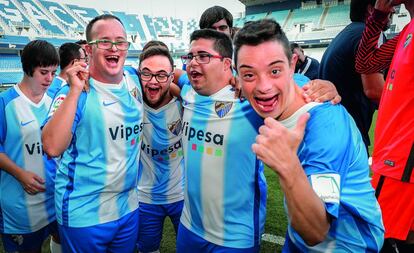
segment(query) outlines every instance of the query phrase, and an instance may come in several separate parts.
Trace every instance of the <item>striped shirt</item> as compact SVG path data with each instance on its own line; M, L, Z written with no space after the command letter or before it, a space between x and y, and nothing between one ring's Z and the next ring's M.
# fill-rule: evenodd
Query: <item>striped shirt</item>
M0 232L10 234L24 234L36 231L44 227L55 220L54 196L54 186L53 177L56 167L55 160L47 158L43 153L40 127L47 115L52 99L45 94L40 102L36 104L27 98L20 89L18 85L15 86L0 94L0 152L6 155L18 166L24 170L32 172L44 179L46 191L31 195L25 192L19 181L12 175L0 169Z
M90 92L83 92L78 100L77 108L72 128L72 139L70 144L63 154L62 159L56 174L56 188L55 195L57 219L59 224L70 227L83 227L92 226L112 221L117 220L138 208L138 189L137 191L139 161L142 127L143 111L141 87L137 76L126 74L120 84L103 84L91 78L90 83ZM65 85L56 95L49 113L49 119L65 98L70 88Z

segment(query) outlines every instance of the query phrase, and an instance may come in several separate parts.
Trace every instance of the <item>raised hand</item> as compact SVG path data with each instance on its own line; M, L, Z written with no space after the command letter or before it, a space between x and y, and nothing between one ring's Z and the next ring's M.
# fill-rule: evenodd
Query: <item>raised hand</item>
M303 139L306 124L309 118L309 113L306 113L299 118L296 127L292 130L290 130L274 119L270 118L266 118L264 122L265 124L259 128L259 134L256 139L256 143L252 145L253 152L266 164L273 170L279 174L285 175L290 173L289 169L291 165L298 161L297 154L297 150Z
M85 89L87 91L89 90L89 86L88 82L89 78L89 70L85 67L87 67L87 64L82 62L77 62L69 69L68 70L68 82L71 88L80 91Z

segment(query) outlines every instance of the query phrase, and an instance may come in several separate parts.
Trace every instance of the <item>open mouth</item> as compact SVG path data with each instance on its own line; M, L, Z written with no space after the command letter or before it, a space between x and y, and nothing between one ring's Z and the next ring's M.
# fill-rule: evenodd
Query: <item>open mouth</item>
M111 65L117 65L119 61L119 56L113 55L109 55L111 56L106 56L105 58L107 62Z
M254 97L256 103L260 109L264 112L269 112L273 110L274 110L279 98L279 94L276 94L276 95L266 98L260 97Z
M190 75L191 79L195 80L201 78L202 76L202 74L200 72L196 71L190 71Z
M162 89L158 86L150 86L152 87L147 87L147 93L149 97L155 97L161 90Z

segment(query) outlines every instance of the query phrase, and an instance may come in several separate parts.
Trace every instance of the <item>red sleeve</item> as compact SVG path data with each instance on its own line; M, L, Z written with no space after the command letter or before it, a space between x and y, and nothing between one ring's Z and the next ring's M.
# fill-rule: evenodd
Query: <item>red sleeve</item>
M388 68L391 63L396 46L399 38L399 34L385 43L378 47L378 40L385 23L387 22L388 13L384 12L375 9L371 16L367 20L365 29L362 36L357 52L356 61L356 71L362 74L366 74L375 73L379 72Z

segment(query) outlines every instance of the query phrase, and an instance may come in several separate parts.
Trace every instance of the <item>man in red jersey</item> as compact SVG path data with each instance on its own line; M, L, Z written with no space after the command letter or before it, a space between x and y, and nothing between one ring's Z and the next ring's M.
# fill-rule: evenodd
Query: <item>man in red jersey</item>
M375 131L375 139L372 168L374 172L372 183L376 190L376 195L382 210L385 229L385 235L386 241L381 252L414 252L414 202L411 198L414 194L414 116L414 74L413 70L414 60L414 44L412 40L414 29L414 0L377 0L374 12L369 18L358 50L356 68L359 73L371 73L389 67L389 71L383 91ZM385 25L386 16L392 11L394 6L403 3L410 14L411 20L397 36L378 48L374 40L379 36L381 28Z

